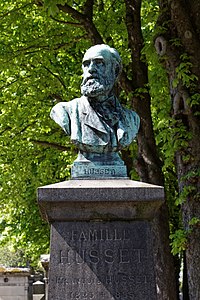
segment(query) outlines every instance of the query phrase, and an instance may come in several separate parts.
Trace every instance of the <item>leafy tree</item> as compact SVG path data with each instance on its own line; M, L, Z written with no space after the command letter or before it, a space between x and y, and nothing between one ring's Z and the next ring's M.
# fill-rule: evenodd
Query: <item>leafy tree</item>
M9 241L17 249L21 248L25 253L26 259L34 261L43 252L47 251L49 243L49 230L47 224L40 218L36 197L36 190L38 186L62 180L70 175L67 167L71 162L73 152L60 152L68 149L68 143L65 139L65 146L61 141L58 146L56 142L64 134L55 129L49 118L49 112L55 99L61 92L65 93L65 89L59 72L67 73L66 66L61 64L67 60L61 60L65 55L64 51L60 52L53 49L50 40L54 40L56 49L62 46L62 31L60 41L52 24L46 28L46 20L47 16L44 11L38 11L38 6L26 1L19 1L15 4L10 1L4 1L1 5L1 25L0 70L0 90L1 96L0 100L1 120L0 163L1 175L0 179L1 187L1 239L5 242Z
M28 261L24 260L24 256L22 252L20 251L12 251L7 245L3 247L0 247L1 254L0 259L0 268L1 266L8 267L19 267L24 266L28 263L26 262ZM12 249L12 246L11 247Z
M3 33L1 37L1 84L2 98L1 131L3 135L2 144L2 199L7 199L6 203L2 200L2 210L3 214L2 223L4 241L10 239L16 247L25 248L27 257L35 253L39 254L47 248L48 240L48 230L39 217L34 191L39 186L69 177L69 169L62 167L72 162L73 151L58 152L69 149L68 141L60 130L49 120L49 112L55 101L74 98L78 93L77 88L80 84L81 68L81 61L84 51L92 44L105 42L118 49L124 62L124 70L122 74L119 89L122 101L127 105L134 108L140 115L142 124L138 139L138 157L135 163L137 171L142 180L156 184L163 184L163 178L161 170L161 162L158 156L155 141L150 106L150 97L148 83L148 72L145 56L141 59L144 42L141 29L141 21L140 17L141 3L128 1L122 2L97 2L89 1L76 3L72 2L56 1L35 2L19 1L14 4L10 1L6 1L1 7L1 28ZM173 271L168 244L168 221L165 205L154 223L155 243L155 253L157 265L157 276L160 298L166 295L174 299L174 292L172 276ZM134 159L130 156L128 168L132 168ZM162 271L165 267L165 277ZM156 7L154 2L151 7Z
M2 240L11 242L16 249L23 249L27 258L33 260L48 249L49 235L48 227L40 218L35 193L37 187L69 178L69 167L77 152L71 145L60 128L49 119L49 111L56 102L70 100L81 94L78 89L81 81L81 60L86 49L93 44L108 43L119 51L123 61L124 68L117 90L123 103L137 111L141 119L141 127L137 141L122 153L132 177L136 176L143 181L160 185L165 183L169 212L171 233L174 238L173 249L182 249L188 242L177 246L177 235L181 222L179 213L174 201L177 195L177 178L174 163L174 154L183 155L183 149L188 150L183 137L187 134L189 144L194 143L179 120L170 117L171 103L169 86L164 69L160 66L152 43L153 37L157 37L156 42L156 50L162 52L162 45L167 39L176 48L180 49L176 37L168 29L172 30L168 6L160 1L161 7L160 15L157 1L123 0L96 1L90 0L67 1L61 0L30 1L26 0L11 1L7 0L0 4L0 25L1 29L0 44L0 99L1 139L0 143L1 193L0 199L2 215L1 224ZM177 299L173 264L169 246L168 211L165 203L154 222L154 247L159 299ZM177 77L172 80L174 85L180 86L179 81L196 84L198 75L191 69L195 62L189 60L187 55L181 58L186 60L181 66L179 59ZM178 176L179 189L182 183L182 190L188 186L187 179L182 180ZM195 107L198 96L195 91L191 106ZM194 215L192 228L198 225L197 214ZM167 64L167 57L162 56L162 61ZM176 200L184 212L184 205ZM173 47L170 53L176 53ZM178 52L179 57L185 52ZM157 28L155 26L158 15ZM178 159L176 165L178 170Z
M199 117L200 111L200 54L199 50L200 44L200 23L198 15L200 7L200 2L195 0L180 2L182 1L174 1L170 2L163 0L160 3L160 15L157 22L158 28L155 44L157 52L163 65L167 71L169 83L172 106L171 113L171 122L172 130L171 134L173 142L172 150L175 161L178 181L179 193L179 197L177 201L181 208L183 224L183 229L178 229L172 236L174 239L174 250L180 249L185 250L186 259L185 272L187 269L187 273L189 288L189 299L200 299L200 276L199 272L200 258L200 229L199 231L200 219L199 191L200 185L200 156L199 152L200 146L200 142L199 138L200 132L200 121Z

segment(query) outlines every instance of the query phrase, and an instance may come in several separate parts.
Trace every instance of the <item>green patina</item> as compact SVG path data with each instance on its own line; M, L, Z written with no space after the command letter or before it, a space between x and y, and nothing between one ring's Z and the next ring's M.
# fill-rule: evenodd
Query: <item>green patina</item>
M123 178L127 177L127 173L126 168L118 153L123 148L129 146L135 137L138 131L140 122L139 116L134 112L122 106L114 93L114 86L120 74L122 68L121 59L117 51L109 46L103 44L94 46L88 49L84 55L82 67L83 71L83 79L81 87L81 97L68 102L61 102L55 105L51 112L51 118L62 127L66 134L70 136L72 142L76 145L79 150L79 155L73 165L72 172L72 178Z

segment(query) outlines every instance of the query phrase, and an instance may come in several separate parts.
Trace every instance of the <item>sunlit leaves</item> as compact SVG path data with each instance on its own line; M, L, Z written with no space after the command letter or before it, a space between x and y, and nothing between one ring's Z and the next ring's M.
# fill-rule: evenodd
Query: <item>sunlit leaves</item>
M68 141L62 132L49 117L49 112L55 101L70 99L76 95L74 86L80 85L80 68L73 80L70 80L78 65L72 66L72 61L77 62L76 56L72 54L73 46L68 39L70 34L60 24L57 28L55 21L48 19L44 9L27 1L19 1L15 4L11 1L4 1L0 16L2 30L0 52L0 132L1 136L0 143L0 180L1 192L0 196L1 218L0 222L1 234L1 241L6 242L13 247L13 250L20 249L24 252L24 258L33 262L43 252L48 251L49 239L49 229L47 224L40 216L36 198L36 191L39 186L69 178L69 169L74 153L69 151L63 152L56 148L56 144L68 145ZM66 53L66 48L70 45L71 52ZM37 141L42 142L38 146Z
M3 240L7 242L15 248L21 249L27 258L33 262L42 252L48 251L49 235L48 225L41 219L36 199L36 193L37 187L69 178L71 164L76 154L76 150L71 147L69 140L62 131L49 117L50 110L54 104L60 101L68 101L80 95L81 71L81 63L84 51L92 44L87 31L79 21L74 19L70 14L58 9L57 5L65 5L67 1L61 0L53 0L37 1L20 0L16 1L8 0L0 3L0 119L0 132L1 136L0 145L0 199L1 211L0 226ZM176 193L176 180L173 161L175 150L184 142L182 138L185 132L179 131L178 145L174 143L174 136L178 134L174 126L175 121L169 118L171 103L166 75L159 63L153 45L153 38L158 10L157 0L148 1L144 0L142 8L142 29L145 43L141 59L147 59L149 67L149 84L142 88L130 92L128 96L122 90L121 98L131 106L133 95L137 96L150 91L152 99L152 115L156 139L166 181L166 189L170 199L170 212L174 214L173 197ZM93 22L106 43L117 48L120 53L128 78L132 80L131 59L131 53L128 42L125 20L125 6L123 1L107 0L99 0L94 3ZM86 13L85 1L81 0L77 1L69 0L67 4L82 14ZM194 95L191 99L191 107L199 101L198 97ZM130 150L136 157L136 142ZM132 171L132 178L138 178L136 172ZM66 151L61 151L58 145L65 147ZM181 72L183 78L184 67Z

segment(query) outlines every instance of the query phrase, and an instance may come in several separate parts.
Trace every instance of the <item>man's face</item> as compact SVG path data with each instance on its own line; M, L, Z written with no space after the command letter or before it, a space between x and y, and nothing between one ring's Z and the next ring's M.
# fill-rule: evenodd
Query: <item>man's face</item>
M108 51L102 49L93 51L89 49L86 53L83 59L82 70L83 68L83 79L81 87L81 91L83 95L90 97L107 96L112 89L114 85L115 81L115 76L111 59L110 54Z

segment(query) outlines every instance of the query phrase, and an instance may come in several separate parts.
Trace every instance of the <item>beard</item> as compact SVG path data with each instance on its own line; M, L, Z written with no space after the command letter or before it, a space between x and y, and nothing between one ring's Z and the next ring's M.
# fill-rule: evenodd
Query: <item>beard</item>
M81 85L81 91L82 95L89 97L96 97L108 94L112 89L114 85L114 81L109 79L107 79L101 80L97 78L87 78L85 79L84 79Z

